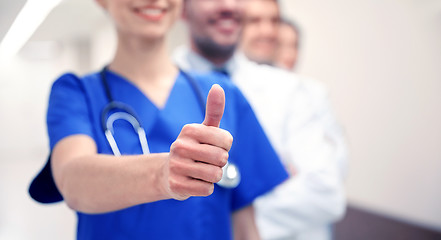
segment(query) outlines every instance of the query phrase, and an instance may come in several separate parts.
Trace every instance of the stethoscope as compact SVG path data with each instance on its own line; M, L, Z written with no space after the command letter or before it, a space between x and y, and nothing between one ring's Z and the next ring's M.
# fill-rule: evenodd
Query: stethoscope
M113 99L107 80L106 74L107 70L107 65L100 72L101 81L108 101L108 103L103 109L101 113L101 125L112 151L115 156L120 156L121 154L114 137L114 129L113 125L116 120L124 120L130 123L136 133L138 134L139 142L141 146L143 154L149 154L150 152L145 130L142 126L140 121L136 113L132 107L124 103L116 101ZM241 178L240 172L236 164L228 162L223 168L223 175L221 180L217 184L225 188L234 188L239 185ZM196 95L203 114L205 115L205 102L203 94L195 80L189 75L180 69L180 73L184 75L185 79L187 79Z

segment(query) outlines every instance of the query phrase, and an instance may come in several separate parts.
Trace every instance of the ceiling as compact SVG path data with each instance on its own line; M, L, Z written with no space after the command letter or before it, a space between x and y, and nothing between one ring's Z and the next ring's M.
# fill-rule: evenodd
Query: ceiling
M105 14L97 5L94 0L64 0L49 14L45 20L35 32L30 40L59 40L75 38L82 38L92 32L106 20ZM0 39L4 39L3 38L19 12L27 0L0 0Z
M12 0L14 1L6 0L0 0L0 39L3 39L10 26L18 13L23 6L26 1L24 0Z

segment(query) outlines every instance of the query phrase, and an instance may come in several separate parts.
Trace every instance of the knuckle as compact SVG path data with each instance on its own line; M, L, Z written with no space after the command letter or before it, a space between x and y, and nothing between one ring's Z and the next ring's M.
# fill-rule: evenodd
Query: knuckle
M170 173L174 173L173 174L177 173L180 169L180 165L178 160L173 160L171 161L170 161L169 165L169 169Z
M194 136L196 131L197 131L197 125L199 124L187 124L182 128L181 133L184 134L186 136Z
M169 180L169 186L171 191L176 194L181 195L185 195L183 194L185 191L185 186L182 182L177 180L173 178L172 178L170 179Z
M175 151L183 147L184 143L183 144L183 140L182 140L178 138L179 139L177 139L173 142L171 146L171 150Z
M175 158L174 160L170 161L169 166L169 171L172 175L172 177L178 178L183 177L187 177L187 176L189 172L189 166L188 162L184 160L179 158Z
M187 147L188 149L188 145L185 141L181 139L177 139L176 141L172 143L170 150L173 154L182 155L186 152Z
M185 124L187 125L184 125L181 131L181 133L185 135L186 134L189 132L191 127L190 124Z

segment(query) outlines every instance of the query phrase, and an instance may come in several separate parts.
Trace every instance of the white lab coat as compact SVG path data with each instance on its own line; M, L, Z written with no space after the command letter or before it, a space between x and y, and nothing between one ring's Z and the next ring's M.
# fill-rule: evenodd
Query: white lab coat
M347 156L343 134L331 111L326 91L321 83L266 65L260 65L250 61L242 54L238 53L224 65L225 69L250 103L273 146L288 170L294 168L295 172L289 179L269 193L256 200L255 204L256 220L261 237L265 240L273 239L320 240L331 239L331 224L343 216L346 204L343 181L346 172ZM188 47L182 46L175 50L173 57L177 65L184 70L188 71L203 72L211 71L215 67L208 61L192 51Z

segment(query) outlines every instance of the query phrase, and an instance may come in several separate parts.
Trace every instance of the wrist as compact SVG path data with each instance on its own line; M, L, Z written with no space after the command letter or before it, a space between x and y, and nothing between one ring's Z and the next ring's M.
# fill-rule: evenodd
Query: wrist
M169 187L168 180L169 171L168 167L168 163L169 153L160 153L156 155L158 155L156 167L152 174L153 178L153 184L154 190L158 195L159 200L168 199L173 198Z

